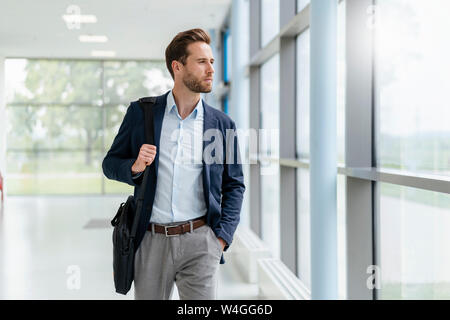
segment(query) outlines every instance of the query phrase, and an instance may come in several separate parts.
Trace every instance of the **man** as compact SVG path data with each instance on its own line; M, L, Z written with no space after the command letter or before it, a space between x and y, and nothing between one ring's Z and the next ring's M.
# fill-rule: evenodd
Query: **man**
M166 64L174 81L174 88L162 96L158 96L153 106L155 146L145 142L144 117L138 102L132 102L111 147L103 161L103 172L108 178L134 185L135 200L140 190L144 168L150 165L149 177L143 205L143 210L136 237L135 276L134 281L135 299L170 299L176 281L180 299L216 299L217 275L219 264L224 264L223 252L228 249L239 221L243 195L245 188L234 122L224 113L209 106L201 98L200 94L211 92L214 69L214 62L208 34L199 28L180 32L171 42L166 50Z

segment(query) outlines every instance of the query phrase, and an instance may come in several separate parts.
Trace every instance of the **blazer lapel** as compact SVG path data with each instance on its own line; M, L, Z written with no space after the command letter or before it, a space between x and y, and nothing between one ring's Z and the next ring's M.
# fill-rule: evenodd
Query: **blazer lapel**
M206 104L206 103L203 99L204 113L203 135L202 139L203 143L202 164L203 162L203 187L205 196L205 200L208 208L209 208L209 201L210 179L210 165L205 163L204 158L204 151L206 147L211 141L204 141L205 132L210 129L214 129L218 127L217 124L217 119L215 118L213 113L209 110L210 106Z

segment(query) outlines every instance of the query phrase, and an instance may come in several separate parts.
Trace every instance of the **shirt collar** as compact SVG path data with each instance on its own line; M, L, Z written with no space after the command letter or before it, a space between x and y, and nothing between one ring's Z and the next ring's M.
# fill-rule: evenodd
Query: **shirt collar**
M171 89L167 97L166 110L166 114L168 114L173 111L178 115L178 110L176 106L172 91ZM188 117L192 117L195 119L200 116L203 115L203 102L201 96L196 106L192 112Z

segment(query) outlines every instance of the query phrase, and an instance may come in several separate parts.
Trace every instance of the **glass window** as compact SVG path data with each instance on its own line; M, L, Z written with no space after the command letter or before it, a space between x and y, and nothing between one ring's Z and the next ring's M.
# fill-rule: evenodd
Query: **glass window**
M5 66L5 73L8 80L6 88L7 90L8 103L59 103L63 104L70 103L88 104L101 105L102 66L100 61L42 60L7 59ZM10 77L12 83L8 83Z
M227 29L222 35L223 58L223 80L225 84L229 83L232 79L232 36L230 32L230 29Z
M105 85L105 94L104 98L106 104L125 104L128 106L131 101L134 101L141 97L159 95L164 93L171 89L173 85L173 81L168 71L164 62L112 61L104 61Z
M230 113L229 112L229 99L228 95L224 95L222 98L222 111L226 114Z
M263 157L274 159L279 158L279 55L277 54L261 66L261 130L262 134L260 140L261 163L261 188L262 238L271 249L274 256L280 258L280 224L279 201L279 163Z
M376 63L376 78L377 145L377 162L380 167L444 175L450 175L450 110L448 103L450 96L450 46L448 41L450 26L450 2L445 0L427 1L377 0L375 35Z
M296 115L296 148L297 158L303 160L309 160L310 152L309 142L310 132L309 119L310 121L310 32L308 28L298 36L296 40L297 63L296 78L297 78ZM298 246L298 252L297 256L298 262L298 276L309 289L311 288L311 271L310 267L311 261L310 236L310 171L307 169L297 169L297 219L298 223L297 227L298 233L297 238Z
M297 134L296 138L297 150L297 158L304 160L308 160L310 156L310 31L307 29L297 37L296 41L297 59L297 97L296 95L297 103L297 110L296 114L297 120Z
M346 69L346 62L345 55L346 51L345 38L346 1L341 1L338 6L337 51L338 56L337 71L337 148L338 164L345 165L345 113ZM337 218L338 228L337 232L338 238L338 294L339 299L346 299L346 223L346 177L342 175L337 175Z
M297 209L298 223L297 228L298 232L297 241L298 252L297 256L298 260L298 278L311 290L311 258L310 227L310 171L306 169L297 169Z
M102 151L96 150L72 150L68 151L62 150L24 150L20 151L8 150L6 159L7 173L6 177L7 181L8 193L13 195L22 194L77 194L100 193L101 191L103 173L102 174L101 163L104 156Z
M296 63L297 93L296 121L297 125L296 134L296 144L297 158L304 161L309 161L310 157L310 44L310 32L308 28L297 37L296 42L297 59ZM298 235L297 239L298 243L298 275L305 285L310 288L311 275L310 266L311 260L310 253L310 171L306 169L297 169L297 195ZM339 4L338 15L338 60L337 125L337 140L338 162L344 163L345 129L345 0ZM338 251L338 280L339 298L343 299L346 295L345 288L346 284L345 267L345 195L345 176L337 176Z
M239 16L242 20L241 24L242 28L238 29L240 42L238 48L233 48L233 53L229 50L230 59L233 59L233 54L236 54L240 57L236 58L234 69L243 71L246 69L249 58L249 46L250 42L249 37L250 26L249 19L250 1L240 1L239 7L240 11L240 15ZM239 111L234 115L238 129L247 129L249 122L249 110L250 106L249 97L249 74L244 71L244 78L240 81L239 86L241 87L240 98L234 98L238 100L238 104L233 104L233 95L230 95L230 106L234 106ZM251 192L250 177L250 165L244 163L248 162L249 156L248 158L249 146L245 139L240 139L239 141L242 152L241 155L243 162L244 181L246 188L242 205L240 225L250 228L250 196ZM229 65L230 71L232 70L230 63ZM247 158L247 162L243 160Z
M106 150L110 148L112 144L114 139L118 132L123 119L126 113L127 109L129 105L127 104L120 104L116 105L108 105L105 109L106 117L105 130L104 135Z
M41 104L37 106L26 104L11 107L7 109L8 125L7 141L9 150L26 149L40 150L47 149L53 149L78 150L83 149L90 150L94 149L98 150L102 150L102 108L97 106L61 105L52 104L48 105Z
M303 10L310 2L310 0L297 0L297 12L299 12Z
M131 187L122 183L110 182L103 176L101 163L114 138L117 133L129 103L143 96L162 94L170 88L172 81L166 68L164 62L104 61L17 59L7 59L5 65L7 108L7 174L5 178L9 194L75 194L113 192L131 192Z
M337 178L337 235L338 238L337 240L338 248L337 246L338 266L338 299L346 299L346 278L347 280L346 271L346 253L347 255L346 246L346 177L342 175L338 175Z
M377 263L381 271L381 287L378 298L383 299L450 299L450 241L450 195L384 183L378 183L378 204L377 217L378 221L377 248L378 258Z
M338 6L338 15L337 38L337 53L338 57L337 66L337 115L337 148L338 164L345 165L345 117L346 87L346 60L345 56L346 50L345 21L346 17L345 10L346 12L346 1L341 1Z
M261 0L261 47L265 46L278 34L280 21L279 19L280 13L280 0Z
M279 158L279 141L277 135L279 132L279 54L276 54L261 66L261 130L264 136L260 140L260 151L267 156Z

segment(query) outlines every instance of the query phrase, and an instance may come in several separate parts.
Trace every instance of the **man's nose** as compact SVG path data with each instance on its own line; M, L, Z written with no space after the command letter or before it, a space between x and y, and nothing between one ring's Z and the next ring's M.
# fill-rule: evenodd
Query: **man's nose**
M215 71L215 70L212 64L210 62L208 72L209 73L213 74Z

